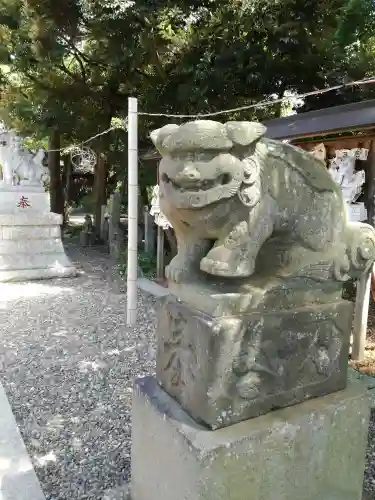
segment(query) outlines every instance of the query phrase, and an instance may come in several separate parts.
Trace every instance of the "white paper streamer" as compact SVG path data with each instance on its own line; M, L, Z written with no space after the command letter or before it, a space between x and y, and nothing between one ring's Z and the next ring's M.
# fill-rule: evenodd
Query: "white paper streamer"
M161 211L160 206L160 200L159 187L157 184L153 189L152 196L150 212L150 215L154 217L156 225L160 226L164 229L172 228L171 224L166 217Z
M356 203L362 192L362 187L365 182L365 173L363 170L359 171L355 171L355 164L356 160L366 160L368 156L368 149L362 148L354 148L352 149L344 149L336 150L336 154L335 158L331 159L328 170L334 180L340 185L343 196L347 206L349 219L352 221L362 221L366 219L367 214L364 203Z

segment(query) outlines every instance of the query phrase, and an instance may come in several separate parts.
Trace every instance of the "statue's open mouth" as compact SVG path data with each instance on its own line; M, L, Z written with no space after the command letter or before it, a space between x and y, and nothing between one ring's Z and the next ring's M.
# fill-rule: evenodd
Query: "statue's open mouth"
M185 209L194 209L204 207L210 204L215 203L222 199L232 198L239 189L242 182L242 172L238 168L238 171L229 173L228 172L222 173L213 178L200 178L197 174L189 176L182 173L176 175L172 178L165 172L161 173L160 180L160 191L161 195L168 199L175 207Z
M215 188L219 186L224 186L228 184L232 181L232 177L227 173L220 175L214 179L197 180L187 179L189 178L173 179L169 178L167 174L164 173L162 176L162 183L168 184L172 186L176 189L182 191L188 191L192 192L201 191L207 191L211 189Z

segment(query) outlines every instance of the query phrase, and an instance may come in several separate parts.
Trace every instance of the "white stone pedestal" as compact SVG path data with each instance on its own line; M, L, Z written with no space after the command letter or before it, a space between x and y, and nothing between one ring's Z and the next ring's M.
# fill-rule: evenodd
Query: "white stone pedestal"
M63 216L49 212L49 198L42 188L27 186L27 191L23 185L6 189L0 189L0 282L73 276L76 274L76 270L66 255L62 244L60 224Z
M214 431L197 425L159 385L153 377L146 377L136 381L133 396L132 433L132 500L361 500L365 461L369 411L369 402L366 389L361 383L350 383L347 389Z

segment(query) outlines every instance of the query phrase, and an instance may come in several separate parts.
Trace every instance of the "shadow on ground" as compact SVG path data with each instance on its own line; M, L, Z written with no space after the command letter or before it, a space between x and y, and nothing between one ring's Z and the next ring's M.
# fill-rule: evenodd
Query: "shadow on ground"
M130 468L130 419L132 384L133 378L154 371L154 342L153 335L155 320L153 300L139 293L139 314L136 328L127 328L125 314L126 308L125 295L113 287L110 265L106 256L91 250L84 254L73 246L69 252L83 273L79 277L24 284L0 285L0 316L1 332L0 355L2 380L14 414L33 462L47 500L83 500L104 498L106 491L117 489L128 481Z

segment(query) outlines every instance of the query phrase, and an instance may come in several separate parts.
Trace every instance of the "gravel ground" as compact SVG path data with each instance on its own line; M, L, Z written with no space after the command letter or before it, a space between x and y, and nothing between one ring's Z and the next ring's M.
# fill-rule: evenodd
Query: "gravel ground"
M366 467L364 485L364 500L375 500L375 410L373 410L371 417L369 430L368 445L366 457ZM353 435L352 439L356 439Z
M139 316L136 328L128 328L125 323L125 297L113 275L107 257L92 249L85 253L72 245L68 251L72 259L84 273L77 278L55 280L25 284L0 284L1 378L47 500L115 500L125 497L117 494L128 481L130 470L130 421L132 382L135 377L154 372L154 351L155 301L143 294L139 294ZM375 411L370 426L365 483L365 499L375 499Z
M80 500L114 498L104 493L127 483L130 471L130 422L132 383L134 377L154 372L154 341L153 337L155 321L154 300L139 293L139 316L136 328L128 328L125 323L125 295L118 292L118 283L114 282L107 257L91 249L86 256L76 247L71 247L68 254L84 272L80 277L22 284L0 284L1 379L35 468L47 500Z

